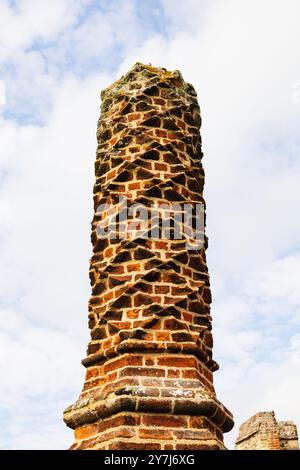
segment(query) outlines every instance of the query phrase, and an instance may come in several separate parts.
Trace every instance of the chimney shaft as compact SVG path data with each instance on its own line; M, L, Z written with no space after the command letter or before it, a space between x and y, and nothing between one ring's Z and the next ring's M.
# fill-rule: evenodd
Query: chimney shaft
M212 356L212 342L210 309L211 295L205 252L207 240L198 222L204 218L205 206L203 196L204 174L199 130L201 123L200 111L194 88L183 80L180 73L137 63L126 75L102 92L102 111L97 130L98 146L95 166L96 180L94 188L95 215L92 224L93 253L90 265L92 293L89 305L89 324L91 335L86 358L82 361L87 369L84 387L77 401L64 412L64 419L67 425L75 430L75 442L70 449L224 449L223 432L229 431L233 425L232 415L216 398L213 382L213 373L218 367Z

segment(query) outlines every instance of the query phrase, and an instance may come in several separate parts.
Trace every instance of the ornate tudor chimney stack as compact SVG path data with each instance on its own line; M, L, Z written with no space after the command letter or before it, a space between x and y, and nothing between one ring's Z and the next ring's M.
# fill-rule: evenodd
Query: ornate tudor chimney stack
M212 342L210 309L211 295L205 253L207 239L200 245L188 244L193 232L186 232L178 218L185 204L204 207L203 193L204 177L199 129L201 123L200 112L194 88L183 80L180 73L137 63L126 75L102 92L102 110L97 132L98 144L95 168L96 178L94 190L95 215L92 224L93 253L90 266L92 294L89 304L89 324L91 335L86 358L82 361L87 370L83 389L76 403L65 410L64 419L67 425L75 430L75 442L70 449L224 449L223 433L232 429L233 422L231 413L217 400L213 384L213 372L219 368L212 356ZM137 221L136 211L129 210L132 204L138 204L146 209L172 206L177 208L177 216L165 210L163 219L158 218L150 231ZM175 224L168 237L163 235L162 225L168 220ZM201 215L192 214L193 228ZM185 235L181 238L173 235L180 228ZM115 235L128 230L125 238ZM104 227L108 230L103 238Z

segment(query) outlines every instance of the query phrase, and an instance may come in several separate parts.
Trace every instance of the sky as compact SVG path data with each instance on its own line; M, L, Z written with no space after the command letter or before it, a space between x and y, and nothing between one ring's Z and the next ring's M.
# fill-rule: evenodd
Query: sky
M83 384L85 370L80 361L84 357L89 335L87 324L87 304L90 293L88 267L91 252L90 229L97 121L100 111L100 91L121 76L138 61L182 72L184 79L196 87L202 114L203 163L206 171L207 231L209 246L207 253L213 296L212 308L215 358L221 369L214 374L217 397L235 414L235 428L225 436L226 446L233 448L240 424L258 411L275 411L278 419L300 421L300 328L300 230L299 211L300 189L300 2L295 0L52 0L48 3L38 0L0 0L0 412L0 449L66 449L73 442L73 433L62 421L63 410L77 399Z

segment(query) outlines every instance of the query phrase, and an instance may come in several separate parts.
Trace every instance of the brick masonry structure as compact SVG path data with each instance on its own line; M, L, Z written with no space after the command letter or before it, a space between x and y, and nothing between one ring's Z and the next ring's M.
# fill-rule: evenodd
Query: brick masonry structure
M231 430L233 423L232 415L216 398L213 382L213 372L219 368L212 356L212 342L210 309L211 295L205 252L207 241L198 249L187 249L187 238L171 239L152 236L148 232L138 236L130 228L135 216L128 222L118 222L118 229L126 227L132 237L116 240L110 231L106 238L99 237L97 228L118 214L119 220L123 209L121 196L131 203L138 203L148 208L154 203L159 207L165 204L204 204L203 195L204 176L200 134L201 117L195 90L190 84L185 83L179 71L172 72L137 63L126 75L102 92L102 111L97 130L98 144L95 168L96 178L94 189L95 215L92 224L93 253L90 266L92 293L89 305L89 324L91 335L86 358L82 361L87 370L83 389L76 403L65 410L64 419L67 425L75 430L75 441L71 449L224 449L223 433ZM101 204L111 208L101 213L98 209ZM174 215L168 215L176 226ZM161 231L161 220L156 224Z
M239 433L236 443L236 450L299 450L298 438L296 425L291 421L277 421L275 417L275 413L273 412L260 412L256 414L240 426Z

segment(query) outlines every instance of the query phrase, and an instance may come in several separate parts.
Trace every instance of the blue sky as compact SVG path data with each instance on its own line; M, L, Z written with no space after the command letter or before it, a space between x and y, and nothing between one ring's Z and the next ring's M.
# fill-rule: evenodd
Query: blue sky
M87 304L89 295L88 264L91 251L90 230L96 125L100 110L100 90L126 72L137 60L170 69L180 69L185 79L196 87L203 118L202 134L206 175L208 258L213 294L212 314L214 319L215 357L222 368L214 375L218 397L234 413L236 425L225 441L232 447L240 423L259 410L275 410L279 419L293 419L300 423L299 393L300 337L300 247L299 197L300 163L299 153L300 95L300 34L298 24L300 6L298 0L209 0L104 1L76 0L53 0L49 2L34 0L0 1L0 363L2 382L0 393L0 447L8 449L67 448L73 437L62 421L62 410L76 399L83 383L84 371L80 363L88 341Z

